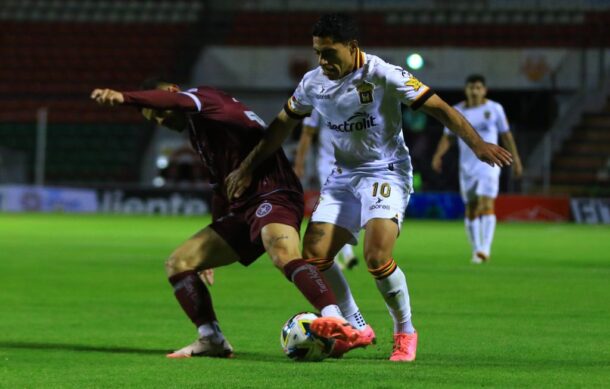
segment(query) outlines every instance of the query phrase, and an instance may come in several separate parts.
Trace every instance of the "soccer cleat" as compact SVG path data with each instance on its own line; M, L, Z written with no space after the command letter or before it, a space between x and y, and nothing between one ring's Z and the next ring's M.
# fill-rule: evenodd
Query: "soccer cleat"
M410 334L404 333L400 333L394 334L394 343L393 352L389 360L396 362L410 362L415 360L416 356L417 344L418 340L418 336L417 332Z
M229 342L225 339L218 343L212 341L211 337L200 337L193 343L185 347L167 355L168 358L186 358L202 356L225 358L233 358L233 349Z
M475 254L476 257L480 259L481 262L487 262L489 259L489 255L486 253L482 251L477 251Z
M371 328L369 332L362 333L364 332L358 330L342 318L330 317L320 317L312 322L310 326L311 331L317 336L323 338L337 340L335 348L342 350L341 354L355 348L369 346L374 340L374 333Z
M360 330L362 336L366 338L371 339L371 342L369 343L375 344L376 342L376 336L374 331L371 326L367 324L362 330Z
M484 262L475 254L477 253L473 253L471 260L472 263L475 264L480 264Z

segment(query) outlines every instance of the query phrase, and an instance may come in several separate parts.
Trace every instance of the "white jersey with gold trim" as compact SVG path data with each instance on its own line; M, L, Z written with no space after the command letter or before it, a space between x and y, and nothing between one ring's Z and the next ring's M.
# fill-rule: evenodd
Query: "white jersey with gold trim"
M502 105L492 100L487 99L484 103L475 107L467 107L465 102L460 102L453 107L462 114L470 123L483 140L489 143L498 144L499 135L509 131L509 125ZM479 160L473 152L463 140L459 137L458 142L460 171L461 175L476 176L481 175L500 176L500 169L497 165L493 167ZM454 135L448 128L444 128L444 133L450 135Z
M315 109L321 114L324 130L330 130L336 163L340 167L351 168L379 166L408 161L410 171L410 157L402 133L402 124L401 103L417 109L433 94L432 90L400 67L387 63L376 56L367 54L358 50L356 57L356 69L351 73L338 80L330 80L323 73L321 67L306 73L285 108L290 116L299 117L307 115Z

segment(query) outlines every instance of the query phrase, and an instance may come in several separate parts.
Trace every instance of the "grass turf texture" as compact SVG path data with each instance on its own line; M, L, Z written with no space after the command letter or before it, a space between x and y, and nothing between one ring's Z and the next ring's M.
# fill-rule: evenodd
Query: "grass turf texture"
M201 358L166 360L165 352L188 344L197 336L192 325L178 307L164 273L163 262L172 249L206 223L209 219L185 218L0 214L0 387L356 387L381 388L400 387L466 387L489 386L534 387L589 387L610 385L610 229L606 227L535 224L499 224L492 263L478 266L469 263L469 250L461 222L406 222L394 255L408 277L415 323L421 335L417 361L412 364L395 364L385 361L391 350L391 323L383 302L362 263L347 275L358 303L379 337L377 346L351 352L342 360L329 360L319 363L295 363L285 358L278 344L282 323L295 312L312 309L265 256L249 268L235 265L217 270L217 284L210 289L223 330L236 349L235 360Z

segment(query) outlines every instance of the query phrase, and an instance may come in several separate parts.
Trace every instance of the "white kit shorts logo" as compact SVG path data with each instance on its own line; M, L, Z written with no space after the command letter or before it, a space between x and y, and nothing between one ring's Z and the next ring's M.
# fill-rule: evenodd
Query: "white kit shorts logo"
M261 218L267 215L271 212L272 208L272 205L269 203L265 202L260 205L256 211L256 216L260 218Z

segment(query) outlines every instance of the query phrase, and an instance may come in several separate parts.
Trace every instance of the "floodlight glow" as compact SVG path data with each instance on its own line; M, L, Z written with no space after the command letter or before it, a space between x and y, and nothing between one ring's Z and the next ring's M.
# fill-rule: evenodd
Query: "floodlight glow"
M153 186L157 187L161 187L165 185L165 180L162 178L164 177L157 176L159 177L155 177L152 182Z
M162 155L158 157L156 161L156 165L158 169L164 169L169 165L169 161L167 157Z
M414 53L407 56L406 61L408 67L414 70L417 70L422 68L424 64L424 60L422 56L418 53Z

